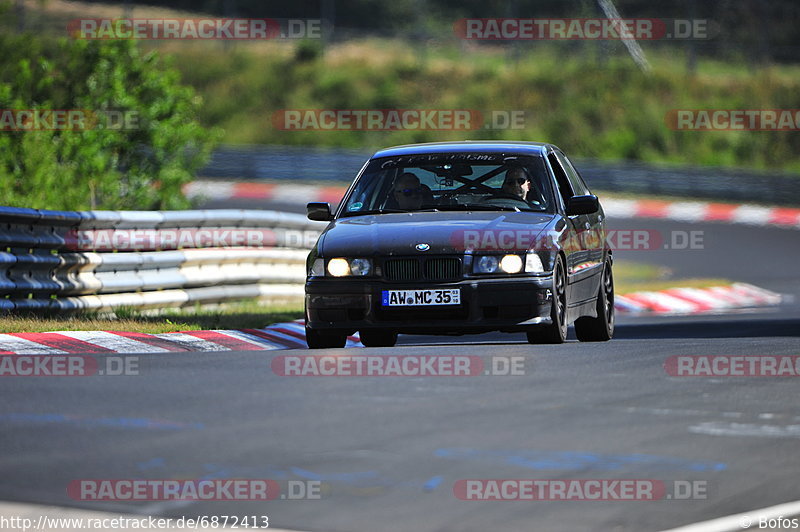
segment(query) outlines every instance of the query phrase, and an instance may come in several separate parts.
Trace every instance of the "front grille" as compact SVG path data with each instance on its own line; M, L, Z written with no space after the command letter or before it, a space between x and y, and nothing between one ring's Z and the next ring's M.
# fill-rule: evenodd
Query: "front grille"
M385 265L386 278L391 281L412 281L420 278L420 267L418 259L394 259L386 262Z
M460 277L461 271L461 261L456 258L431 258L426 261L425 266L425 274L427 279L432 280L441 280L454 279Z
M461 259L453 257L433 257L429 258L413 258L391 259L386 261L385 266L385 275L387 280L392 281L414 281L423 279L422 273L424 270L424 279L428 280L437 281L450 280L460 278L461 274Z

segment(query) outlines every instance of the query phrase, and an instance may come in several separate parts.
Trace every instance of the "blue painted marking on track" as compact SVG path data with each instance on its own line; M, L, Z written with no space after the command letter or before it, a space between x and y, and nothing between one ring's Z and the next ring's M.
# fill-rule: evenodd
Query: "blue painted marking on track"
M136 464L138 469L142 471L157 468L161 468L165 467L166 463L163 458L154 458L144 462L139 462Z
M595 453L540 451L532 450L484 450L464 448L441 448L434 451L435 456L452 459L469 459L502 461L508 464L536 470L574 470L581 469L604 470L617 470L637 467L667 471L683 470L696 471L721 471L727 469L727 464L720 462L701 462L671 457L642 454L619 455Z
M422 486L425 491L432 491L441 484L444 479L444 476L435 476L430 479Z
M40 414L13 413L9 414L0 414L0 422L4 422L28 424L43 424L52 423L84 427L110 427L128 429L180 430L189 429L203 429L204 425L200 423L188 423L142 418L92 418L59 414Z
M310 480L328 481L341 482L354 485L367 480L374 479L378 479L380 475L375 471L365 471L349 473L317 473L296 467L290 467L290 472L296 476Z
M525 450L487 450L464 448L439 448L434 451L434 456L452 460L474 460L503 463L508 465L537 470L621 470L640 469L664 471L686 470L693 471L721 471L727 469L727 464L719 462L703 462L657 455L637 454L622 455L580 452ZM422 486L424 492L433 492L445 482L446 476L436 475L426 479L400 478L386 476L374 470L350 472L333 472L319 473L305 468L290 466L286 468L267 465L259 467L235 466L227 467L221 464L207 463L201 465L206 472L201 479L226 478L267 478L282 480L297 478L325 482L333 485L346 486L351 489L366 488L418 489ZM155 458L137 464L140 470L147 468L166 467L163 459ZM61 419L56 415L49 415L49 419ZM0 415L0 420L9 417Z
M206 463L201 466L206 472L201 479L228 478L269 478L275 480L287 480L301 478L301 479L323 481L323 482L347 484L357 486L370 485L388 485L380 475L375 471L344 472L328 473L318 473L299 467L291 466L286 469L269 466L256 467L240 466L226 467L220 464Z

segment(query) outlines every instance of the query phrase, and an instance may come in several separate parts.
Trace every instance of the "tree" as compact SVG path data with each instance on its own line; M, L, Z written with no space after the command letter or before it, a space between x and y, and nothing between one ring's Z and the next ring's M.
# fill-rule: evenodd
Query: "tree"
M61 210L104 209L168 209L185 208L190 204L180 189L207 160L220 133L201 127L196 118L201 101L192 88L180 85L179 73L154 52L142 54L134 41L50 40L29 35L0 35L0 143L0 204ZM72 110L83 122L53 124L51 110ZM37 126L28 121L21 121L19 110L38 110L45 121Z

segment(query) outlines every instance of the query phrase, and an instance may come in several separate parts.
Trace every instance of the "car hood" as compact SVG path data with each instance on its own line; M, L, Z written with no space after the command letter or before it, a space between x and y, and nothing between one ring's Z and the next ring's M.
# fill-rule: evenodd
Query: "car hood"
M510 231L516 235L522 234L532 241L556 219L555 215L539 213L519 212L473 212L423 212L370 215L340 218L332 222L324 232L318 246L318 252L325 257L350 256L383 256L416 254L421 252L416 249L417 244L426 244L430 247L427 253L436 254L462 253L479 234L506 232Z

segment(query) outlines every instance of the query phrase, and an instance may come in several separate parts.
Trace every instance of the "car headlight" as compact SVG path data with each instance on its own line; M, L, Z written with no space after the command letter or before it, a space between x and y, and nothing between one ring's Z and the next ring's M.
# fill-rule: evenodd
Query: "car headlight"
M342 258L334 258L329 261L327 268L329 274L335 277L340 277L345 276L350 274L350 268L349 264L346 259Z
M510 254L503 257L500 262L500 269L506 273L513 274L518 273L522 270L523 262L520 256L514 254Z
M318 258L313 261L309 274L311 276L324 276L325 272L325 262L323 258Z
M357 258L350 261L350 269L351 275L358 276L365 276L371 274L371 262L367 259Z
M526 253L525 268L525 273L541 273L545 271L542 263L541 259L538 254L533 252Z
M501 273L514 274L522 272L524 263L520 255L513 254L509 254L501 257L490 255L481 256L476 259L474 263L473 272L481 274Z
M369 259L359 258L352 259L338 258L333 258L328 261L327 270L330 275L335 277L352 276L368 276L372 271L372 264Z
M498 259L494 256L481 256L475 264L475 273L492 273L496 272L499 263Z

